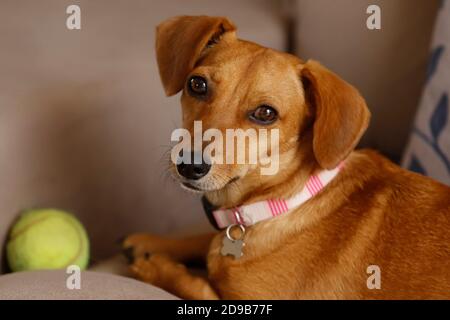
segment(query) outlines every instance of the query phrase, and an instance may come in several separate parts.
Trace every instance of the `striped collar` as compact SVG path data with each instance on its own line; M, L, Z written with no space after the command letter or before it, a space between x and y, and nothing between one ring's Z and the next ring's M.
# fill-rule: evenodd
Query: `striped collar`
M235 208L223 209L216 208L203 196L202 203L205 211L210 221L216 229L222 229L232 225L239 225L250 226L264 220L280 216L301 205L318 193L340 172L343 167L343 162L334 169L330 170L324 170L314 175L310 176L307 182L302 190L291 198L285 199L270 199L236 207Z

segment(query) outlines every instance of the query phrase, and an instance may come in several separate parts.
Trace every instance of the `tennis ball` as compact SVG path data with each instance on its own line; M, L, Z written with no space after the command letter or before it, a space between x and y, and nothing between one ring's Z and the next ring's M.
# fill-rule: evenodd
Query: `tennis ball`
M42 269L58 269L65 268L70 265L78 265L81 269L85 269L88 263L89 257L89 241L85 229L77 219L72 215L63 211L54 209L34 209L23 212L16 223L11 229L6 249L8 263L12 271L20 271Z

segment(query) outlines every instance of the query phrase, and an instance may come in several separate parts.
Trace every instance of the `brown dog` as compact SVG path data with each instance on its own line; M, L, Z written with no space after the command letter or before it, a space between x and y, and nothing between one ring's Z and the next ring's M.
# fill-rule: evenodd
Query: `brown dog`
M370 114L363 99L356 89L315 61L304 62L296 57L235 38L235 26L227 18L182 16L165 21L157 29L156 50L161 79L167 95L173 95L182 90L183 126L192 132L194 120L202 120L204 128L275 128L279 128L279 172L274 175L261 175L257 165L235 164L214 165L206 169L200 165L177 173L184 186L202 193L216 207L229 208L269 199L289 198L303 188L309 176L317 171L334 168L345 159L344 168L324 189L300 206L281 216L254 224L246 229L244 255L240 259L220 254L224 232L185 239L171 239L142 234L132 235L125 240L123 247L133 251L134 259L131 268L137 277L187 299L373 299L395 299L450 298L450 188L422 176L403 170L373 151L352 151L368 125ZM182 263L199 258L207 260L208 280L192 275ZM376 272L379 284L374 288L369 285Z

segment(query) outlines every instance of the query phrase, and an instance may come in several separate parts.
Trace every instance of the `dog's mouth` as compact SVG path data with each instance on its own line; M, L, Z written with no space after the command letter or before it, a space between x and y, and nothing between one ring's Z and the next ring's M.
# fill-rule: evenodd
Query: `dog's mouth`
M239 176L235 176L226 183L226 184L219 188L203 188L200 186L192 183L188 181L181 182L181 185L185 188L191 191L198 192L203 192L218 191L237 181L240 177Z
M181 183L185 188L190 189L196 191L205 191L192 184L188 182L183 182Z

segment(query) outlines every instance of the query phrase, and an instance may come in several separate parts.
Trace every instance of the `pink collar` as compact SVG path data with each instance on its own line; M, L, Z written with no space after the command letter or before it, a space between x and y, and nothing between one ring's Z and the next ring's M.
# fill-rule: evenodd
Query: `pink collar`
M229 209L222 209L214 210L212 214L219 229L225 228L231 225L240 225L249 226L264 220L282 215L289 212L291 210L298 207L317 194L340 172L343 167L343 162L334 169L330 170L324 170L315 175L310 176L304 188L296 195L288 199L271 199L258 202Z

